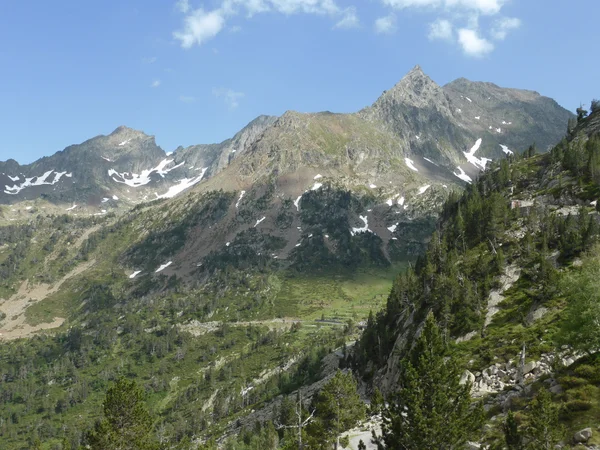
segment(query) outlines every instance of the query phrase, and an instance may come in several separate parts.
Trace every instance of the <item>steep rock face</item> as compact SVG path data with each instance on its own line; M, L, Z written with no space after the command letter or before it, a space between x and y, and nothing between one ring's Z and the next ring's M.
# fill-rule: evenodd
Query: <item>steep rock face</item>
M458 123L480 137L485 136L483 149L489 149L491 155L502 156L500 144L516 150L523 149L525 145L536 144L541 151L547 151L563 137L566 131L565 124L574 116L551 99L532 91L503 88L491 83L474 82L461 78L444 86L444 91L460 113L455 115Z
M230 139L228 139L219 144L204 144L196 145L184 148L180 146L175 152L178 159L186 160L186 164L198 167L208 167L208 174L214 175L227 168L234 159L241 157L252 144L262 135L265 130L276 122L277 117L271 116L259 116L251 122Z
M453 107L450 100L442 88L425 75L418 65L390 90L383 93L381 97L371 106L361 111L359 115L375 125L381 124L397 136L407 153L428 157L435 160L438 164L451 165L458 165L461 159L459 151L464 150L473 145L476 139L474 135L456 126Z

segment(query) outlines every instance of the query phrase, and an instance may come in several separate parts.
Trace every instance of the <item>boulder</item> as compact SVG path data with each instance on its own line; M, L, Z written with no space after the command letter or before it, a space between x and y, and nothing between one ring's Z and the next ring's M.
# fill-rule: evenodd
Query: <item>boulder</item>
M526 363L523 368L523 375L528 374L534 370L537 366L537 365L536 361L531 361L527 363Z
M582 430L581 430L574 434L574 438L573 438L576 443L586 443L592 436L592 429L590 428L586 428Z
M466 384L468 381L472 386L475 382L475 375L474 375L468 370L466 370L461 377L459 382L462 385Z
M563 391L563 389L561 385L559 384L557 384L550 387L549 390L552 394L561 394Z

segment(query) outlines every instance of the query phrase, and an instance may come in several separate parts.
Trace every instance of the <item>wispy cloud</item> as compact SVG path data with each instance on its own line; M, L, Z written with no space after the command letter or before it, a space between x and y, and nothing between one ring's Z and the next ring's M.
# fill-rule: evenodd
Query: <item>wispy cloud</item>
M504 40L507 36L510 31L520 28L521 24L521 20L517 18L511 18L505 17L495 21L491 31L491 35L494 39L499 40Z
M347 29L351 29L360 27L360 22L359 18L357 14L356 8L351 7L346 10L342 19L335 24L334 28Z
M161 84L161 80L157 79L153 81L151 85L152 88L158 88Z
M476 57L482 57L490 53L494 50L494 45L486 39L480 36L477 30L463 28L458 30L458 41L466 55Z
M506 0L382 0L383 4L397 9L418 8L428 10L444 9L447 10L468 10L487 15L493 15L499 12Z
M223 12L220 10L205 12L201 7L185 17L182 29L173 33L174 38L180 41L182 47L188 49L196 45L201 45L205 42L215 37L223 28L225 24L225 18Z
M191 7L190 8L189 0L178 0L175 6L177 10L178 10L183 13L186 14L190 11Z
M359 20L355 7L342 8L333 0L219 0L218 5L215 9L208 11L202 8L192 9L188 0L179 0L176 4L177 9L185 15L182 26L173 33L173 37L178 40L183 48L188 49L196 45L200 46L217 35L225 28L227 20L232 17L242 15L248 19L257 14L266 13L277 13L285 15L302 14L312 14L331 17L336 20L334 28L342 29L353 28L359 26ZM239 26L234 26L230 30L235 32L239 30Z
M396 30L396 19L395 15L391 14L390 15L378 18L375 21L375 29L376 33L383 34L393 34Z
M142 62L145 64L153 64L157 62L158 58L155 56L151 57L148 57L142 58Z
M444 40L449 41L453 40L454 36L453 25L449 20L439 19L429 25L429 29L428 38L431 40Z
M480 57L490 54L496 47L489 39L499 41L504 40L509 32L519 27L522 22L517 18L502 18L492 22L495 16L500 15L503 6L511 0L380 0L382 4L397 12L410 9L434 16L433 21L429 24L427 35L429 40L442 40L460 46L464 54L471 57ZM480 25L480 17L484 23L484 27Z
M232 89L228 88L213 88L213 95L218 98L222 98L228 107L232 110L239 108L239 101L246 95L241 92L237 92Z

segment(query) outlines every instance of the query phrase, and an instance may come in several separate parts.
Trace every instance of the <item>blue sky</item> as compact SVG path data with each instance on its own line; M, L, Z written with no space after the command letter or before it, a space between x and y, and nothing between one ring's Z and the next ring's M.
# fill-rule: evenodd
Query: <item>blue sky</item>
M287 110L351 112L373 103L383 90L390 88L417 63L440 85L459 77L493 82L502 86L531 89L551 97L570 110L600 95L598 80L600 61L594 55L600 36L597 20L600 15L600 2L589 0L567 2L556 0L186 0L117 0L89 1L3 0L0 5L0 160L13 158L24 164L125 124L156 136L157 143L169 152L178 146L223 141L259 114L279 115Z

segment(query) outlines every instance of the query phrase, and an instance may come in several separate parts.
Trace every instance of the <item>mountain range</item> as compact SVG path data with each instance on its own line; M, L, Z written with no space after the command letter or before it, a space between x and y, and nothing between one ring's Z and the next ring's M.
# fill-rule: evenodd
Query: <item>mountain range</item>
M461 79L439 87L418 66L371 105L353 114L287 112L280 117L260 116L226 142L179 148L168 154L147 134L124 127L21 167L14 159L0 164L0 412L0 447L53 449L80 448L86 431L102 416L102 397L119 376L138 381L155 418L152 432L174 448L196 449L224 439L260 422L270 423L282 413L284 397L304 395L308 403L338 368L355 370L364 399L378 388L387 395L398 389L399 365L430 310L443 327L491 414L497 414L506 402L523 407L531 390L517 388L512 378L522 341L528 345L528 357L543 362L528 379L541 382L549 373L547 337L552 337L565 305L550 281L551 266L569 273L597 236L595 205L600 192L589 177L598 172L591 142L600 129L598 112L574 124L574 116L551 99L532 92ZM499 420L490 419L489 434L498 433ZM573 428L588 422L579 416Z
M295 198L311 185L312 178L318 174L341 181L346 187L377 186L394 193L408 194L427 184L460 184L473 178L487 161L503 157L509 152L522 150L534 142L544 151L563 137L566 121L573 116L552 100L530 91L500 88L490 83L482 83L459 79L440 88L417 66L395 86L386 92L372 105L354 114L323 113L307 114L288 111L280 117L260 116L251 122L233 137L219 144L196 145L167 153L157 145L153 136L121 126L107 136L99 136L24 166L11 159L0 164L0 204L13 204L25 201L41 200L59 208L68 209L70 214L92 214L130 207L141 202L172 197L194 186L204 191L216 188L230 190L245 189L272 176L288 180L283 194Z

